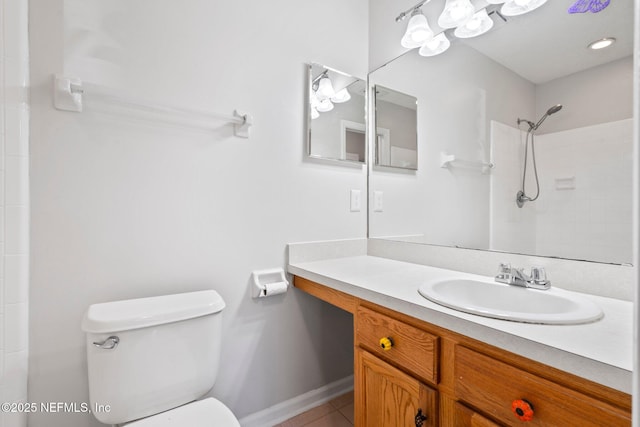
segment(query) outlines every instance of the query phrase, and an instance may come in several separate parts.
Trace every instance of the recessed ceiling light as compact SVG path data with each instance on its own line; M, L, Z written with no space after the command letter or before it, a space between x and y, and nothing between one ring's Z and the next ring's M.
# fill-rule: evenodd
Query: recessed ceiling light
M588 48L593 50L597 50L605 48L610 46L614 43L615 43L616 39L612 37L607 37L593 42L588 45Z

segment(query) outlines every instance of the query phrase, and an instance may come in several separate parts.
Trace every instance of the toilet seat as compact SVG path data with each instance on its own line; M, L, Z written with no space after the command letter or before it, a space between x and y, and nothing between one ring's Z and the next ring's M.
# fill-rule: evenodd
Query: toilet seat
M125 427L182 427L186 426L193 427L240 427L240 424L229 408L219 401L213 398L209 398L197 401L145 418L126 424Z

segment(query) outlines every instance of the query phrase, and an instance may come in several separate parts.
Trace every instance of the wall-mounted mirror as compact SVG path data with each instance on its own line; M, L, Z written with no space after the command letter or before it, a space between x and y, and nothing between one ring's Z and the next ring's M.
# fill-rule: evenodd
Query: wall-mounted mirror
M416 96L420 106L417 117L419 170L412 175L372 169L369 192L384 197L384 210L370 211L369 236L441 245L482 249L612 263L632 263L632 223L633 29L633 3L624 1L612 2L603 11L568 14L568 9L575 1L553 0L528 14L504 18L492 13L494 28L482 36L460 40L447 30L452 46L439 56L422 57L413 49L369 74L369 85L383 86ZM407 23L393 23L394 15L415 4L415 0L394 3L395 14L389 12L390 5L373 3L372 17L387 17L375 23L380 49L391 52L391 43L400 47L400 39ZM434 0L422 7L434 32L443 31L435 24L445 0ZM515 195L522 189L526 147L528 153L524 193L534 199L539 182L539 197L518 208ZM617 39L608 49L592 50L587 47L592 41L608 37ZM528 130L544 119L534 132L534 143ZM531 145L535 148L535 166Z
M331 68L317 64L309 64L308 69L309 97L307 105L308 143L308 153L310 157L359 163L366 163L366 128L365 121L366 83L362 80Z
M375 140L375 165L417 170L417 98L406 94L377 84L374 88L375 121L377 132Z

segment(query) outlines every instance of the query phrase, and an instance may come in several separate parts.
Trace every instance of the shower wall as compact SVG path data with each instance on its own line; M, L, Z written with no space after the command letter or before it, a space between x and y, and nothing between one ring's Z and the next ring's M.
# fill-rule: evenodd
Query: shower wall
M0 396L2 402L27 402L28 343L29 219L29 118L30 114L29 95L28 4L28 0L0 0ZM0 427L26 427L26 413L2 412L0 416Z
M632 182L632 119L618 121L536 136L535 145L541 196L534 202L529 202L520 210L515 203L515 195L521 185L524 148L524 132L497 122L492 122L492 154L496 167L491 179L491 248L500 250L620 263L630 263L632 254L631 226L632 220L631 190ZM535 195L534 177L529 163L526 194Z
M531 204L527 204L526 209L518 209L515 201L516 193L521 189L525 133L513 127L491 120L491 158L495 168L491 171L490 186L490 239L489 248L491 249L517 253L536 254L536 221L534 209L530 209Z

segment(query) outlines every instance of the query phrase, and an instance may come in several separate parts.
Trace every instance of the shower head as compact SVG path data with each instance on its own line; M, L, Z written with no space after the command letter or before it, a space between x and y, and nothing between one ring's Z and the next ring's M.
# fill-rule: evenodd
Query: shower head
M562 109L562 105L560 104L556 104L558 105L553 106L547 110L547 111L544 115L544 116L530 129L534 131L537 130L547 117L555 113L556 113Z
M560 104L556 104L558 105L553 106L547 110L547 115L551 115L561 110L564 107Z

